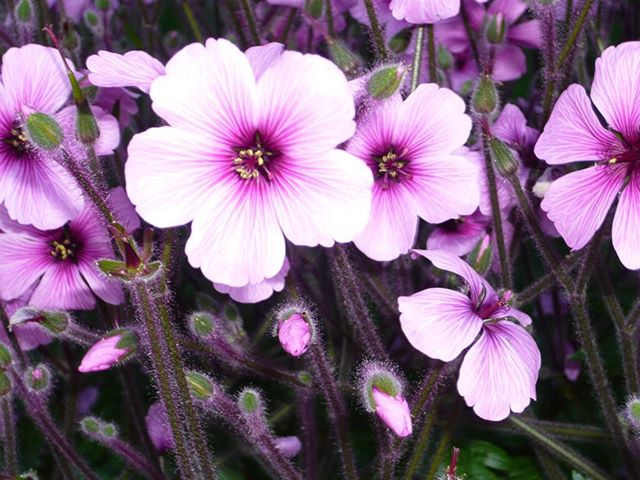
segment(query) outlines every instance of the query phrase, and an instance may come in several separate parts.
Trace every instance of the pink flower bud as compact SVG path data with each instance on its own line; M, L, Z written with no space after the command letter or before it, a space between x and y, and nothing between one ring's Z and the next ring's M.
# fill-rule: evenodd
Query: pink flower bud
M373 398L375 405L375 412L386 425L400 437L406 437L412 433L412 422L409 407L405 399L399 395L395 397L391 396L374 386L372 390Z
M174 449L174 439L169 424L168 416L164 407L161 402L155 402L149 409L145 421L149 436L157 451L162 454Z
M83 373L106 370L134 352L137 347L137 339L134 333L129 331L123 330L114 335L103 338L90 347L82 360L78 370Z
M278 338L284 350L294 356L299 356L306 352L309 346L311 339L311 328L309 324L302 315L298 313L294 313L285 320L280 323L278 330Z
M286 457L291 458L297 455L300 451L302 447L302 443L297 436L288 436L284 437L280 437L276 439L276 446L281 453Z

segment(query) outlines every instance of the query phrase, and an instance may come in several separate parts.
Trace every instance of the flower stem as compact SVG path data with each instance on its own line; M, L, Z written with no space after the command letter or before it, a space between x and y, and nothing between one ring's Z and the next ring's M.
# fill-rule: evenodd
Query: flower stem
M437 60L436 53L435 43L434 24L427 24L426 27L427 36L428 56L429 78L430 83L438 83L436 65Z
M514 295L515 300L511 303L515 308L530 303L537 298L540 294L553 286L556 280L556 274L553 272L547 272L529 285L526 289ZM579 262L581 256L575 252L572 253L567 255L563 262L564 268L570 272Z
M378 58L383 61L387 60L388 56L383 33L375 8L373 0L363 0L364 2L370 25L372 35Z
M250 0L242 0L242 6L245 17L249 28L249 32L251 36L254 45L260 45L261 43L256 21L251 5Z
M425 28L424 25L419 25L416 30L416 41L415 48L412 65L411 88L411 93L415 90L420 82L420 77L422 60L422 56L424 44L424 32Z
M191 29L197 42L202 43L204 38L201 32L195 17L193 11L190 6L188 0L182 0L182 8Z
M436 413L432 411L428 415L422 426L420 433L416 442L403 477L406 480L410 480L414 479L417 471L424 456L426 450L429 444L429 440L435 421Z
M517 429L521 431L559 460L581 472L589 477L593 480L608 480L610 476L603 472L596 466L569 447L559 442L542 430L533 425L526 419L521 416L512 414L508 419Z
M4 468L9 475L14 476L18 474L18 464L17 441L16 435L13 403L13 399L9 394L0 400L2 411L2 439L4 458Z

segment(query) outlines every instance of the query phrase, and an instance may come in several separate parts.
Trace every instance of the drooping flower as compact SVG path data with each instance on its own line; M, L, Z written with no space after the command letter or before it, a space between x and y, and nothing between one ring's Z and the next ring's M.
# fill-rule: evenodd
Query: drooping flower
M293 313L287 318L281 321L278 326L278 338L283 349L292 356L299 356L306 352L311 342L312 336L312 330L308 321L299 313Z
M136 87L145 93L149 93L149 88L154 79L165 74L165 68L162 63L144 51L135 50L127 52L123 55L101 50L95 55L91 55L86 61L89 72L89 80L93 85L101 87Z
M379 418L395 433L400 437L406 437L412 433L412 423L409 406L405 398L399 395L394 397L374 386L372 390L372 394L375 405L375 411Z
M455 93L434 84L422 84L404 102L398 97L392 97L372 112L364 121L347 147L348 151L365 161L375 176L371 214L366 229L353 241L367 256L380 261L392 260L409 251L415 240L419 217L433 225L473 213L479 203L478 166L456 152L467 140L471 127L471 120L465 113L465 104Z
M173 449L175 444L172 432L170 426L168 416L163 404L159 402L155 402L149 409L145 419L147 430L154 446L159 453L163 454Z
M540 353L534 340L523 327L531 323L531 318L527 314L509 306L510 291L500 295L466 263L457 257L443 251L414 251L430 260L437 268L455 273L467 281L468 293L441 288L429 288L411 296L398 298L402 330L411 344L427 356L448 362L458 357L463 350L471 346L463 358L457 385L458 390L478 416L488 420L497 421L506 418L510 411L521 413L536 396L535 388L541 363ZM508 318L514 318L521 325L511 322Z
M130 356L136 351L138 342L135 333L127 330L121 330L101 339L90 347L83 357L78 370L83 373L93 372L106 370L117 364L126 358Z
M10 220L5 211L0 210L0 262L0 298L4 300L12 300L22 296L31 288L35 288L28 302L32 307L52 310L92 309L95 305L95 295L110 304L120 304L123 300L123 293L119 283L104 276L97 270L96 260L113 256L109 235L103 223L91 207L86 206L78 216L60 228L42 231L30 226L24 226Z
M570 86L560 97L535 147L535 155L552 165L580 162L598 162L593 166L570 173L555 181L546 193L541 205L567 244L575 251L583 248L603 223L616 198L620 193L612 227L612 239L614 248L622 264L629 269L640 269L640 135L640 42L627 42L606 49L596 63L590 100L582 86L575 84ZM604 120L605 126L601 123L592 103Z
M213 281L235 288L276 276L283 266L285 255L285 237L297 245L316 246L350 241L363 229L369 215L372 177L368 168L358 159L334 147L351 137L354 131L354 106L345 77L334 64L318 56L283 51L279 44L251 48L245 55L227 40L208 39L206 45L192 44L179 51L166 65L166 74L153 81L150 92L154 109L170 126L150 129L133 137L129 147L129 158L126 165L127 192L143 218L159 228L192 223L191 235L185 247L189 262Z
M29 224L41 229L51 229L59 227L76 216L82 208L83 202L81 191L71 176L56 161L53 154L40 151L31 141L24 126L25 117L34 112L43 113L56 119L64 135L63 146L77 161L86 157L85 149L75 138L76 109L72 106L63 108L72 92L59 53L52 48L31 44L22 47L9 49L2 58L2 83L0 87L0 202L4 203L10 217L23 224ZM95 108L100 130L100 137L95 147L96 153L101 155L110 154L119 142L119 132L114 118Z

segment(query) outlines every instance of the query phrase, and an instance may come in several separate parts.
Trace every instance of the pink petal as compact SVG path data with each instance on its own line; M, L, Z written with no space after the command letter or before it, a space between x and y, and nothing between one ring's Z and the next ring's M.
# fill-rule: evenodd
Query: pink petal
M139 217L136 213L133 205L129 199L124 188L119 186L109 191L108 203L113 212L116 219L128 232L132 232L140 228L141 222Z
M72 263L65 261L54 261L47 269L35 290L31 298L30 303L33 307L45 309L76 310L75 309L89 310L94 308L95 304L95 299L88 287L81 277L79 268Z
M526 57L523 51L517 46L508 44L497 50L493 70L493 76L495 80L503 82L515 80L521 77L527 71L526 62Z
M91 55L86 61L89 72L89 79L93 85L101 87L136 87L148 94L152 82L158 77L164 75L165 69L161 62L154 58L144 51L130 51L122 55L103 50L96 55Z
M266 186L265 193L272 205L279 224L285 236L295 245L315 246L319 244L328 247L332 246L334 242L349 242L363 231L370 215L371 203L371 189L373 182L371 171L363 161L342 150L332 150L307 158L284 158L272 182Z
M394 17L399 20L403 20L415 24L432 24L444 19L450 18L458 14L460 7L460 0L391 0L389 6Z
M524 48L540 48L542 43L542 39L540 26L540 22L536 20L532 20L519 23L508 28L507 38L509 42Z
M4 300L12 300L18 298L32 286L54 261L49 253L50 249L45 240L40 237L23 234L5 233L0 233L0 280L0 297Z
M260 283L250 284L240 287L232 287L218 283L214 283L214 288L221 293L229 294L232 299L241 303L257 303L267 299L275 292L281 292L285 285L286 276L291 266L285 257L285 261L281 269L275 277L263 279Z
M245 51L245 53L252 67L256 79L260 79L263 73L275 63L278 61L284 50L284 45L274 42L268 43L270 44L251 47Z
M88 264L84 263L79 264L80 272L84 280L88 285L93 293L107 303L114 305L120 305L124 300L124 296L121 284L117 280L111 279L99 271L95 263Z
M440 225L435 228L427 240L427 250L443 250L451 253L457 256L462 256L472 251L476 245L485 234L487 226L490 222L489 218L477 212L473 215L459 218Z
M526 149L533 146L539 135L537 130L527 126L527 122L521 110L515 104L506 104L503 109L498 118L492 126L492 133L501 140L519 149Z
M2 82L8 95L16 108L27 106L36 111L53 114L66 102L71 92L71 88L60 55L56 49L35 44L29 44L19 48L9 48L2 58Z
M267 133L282 155L294 161L310 161L319 155L331 150L351 137L356 129L353 119L355 114L354 102L344 75L335 64L317 55L303 55L297 52L286 51L260 78L257 86L259 101L259 122L260 130Z
M569 246L575 250L581 249L592 237L596 231L602 224L625 179L626 166L596 166L565 175L553 183L546 194L541 204L541 208L547 212L549 218Z
M186 245L186 253L190 263L193 267L202 269L204 275L213 282L220 283L234 287L241 287L251 283L255 284L277 275L282 267L285 257L285 245L284 238L273 207L262 183L245 181L236 176L234 180L219 185L208 193L205 204L197 211L192 224L191 235Z
M376 413L380 418L394 433L400 437L406 437L412 433L412 423L410 409L405 398L399 395L394 397L382 391L376 387L372 387L372 393L373 399L376 406Z
M43 328L31 323L24 324L13 327L13 331L20 347L21 351L30 351L42 345L47 345L53 341L53 337L45 332Z
M400 323L403 332L412 345L427 356L445 361L450 361L457 357L463 350L471 344L481 330L483 321L474 311L469 298L465 295L459 292L442 288L430 288L417 293L409 297L402 297L398 299L400 313Z
M606 130L600 123L582 86L575 84L569 87L559 98L547 123L535 147L535 155L551 164L561 164L579 161L590 161L606 159L613 146L619 143L614 134Z
M408 252L414 244L418 225L418 217L411 205L412 201L410 194L402 184L390 184L388 189L383 189L380 182L376 182L373 189L373 198L370 217L365 229L354 241L355 245L367 256L378 261L388 261Z
M496 295L495 291L487 281L483 278L470 266L460 258L448 252L440 250L412 250L416 253L423 256L431 261L436 268L454 273L462 277L468 283L470 290L470 296L473 307L477 306L481 297L486 300Z
M628 183L622 192L617 207L612 227L612 239L614 248L623 265L627 268L633 270L640 269L640 172L636 169L631 175Z
M219 182L220 172L226 168L228 174L231 170L232 151L228 158L212 155L209 141L198 133L171 127L150 128L133 137L128 148L129 157L125 167L125 172L128 196L136 207L137 212L149 223L162 228L181 225L191 221L209 195L212 186Z
M616 47L612 46L606 49L596 61L594 78L592 86L591 96L595 105L611 127L622 134L627 142L634 143L640 139L638 128L640 124L640 42L625 42Z
M507 417L511 411L521 413L529 404L531 399L536 399L536 384L541 363L541 356L535 341L523 328L507 321L501 321L496 323L489 323L484 326L482 335L466 354L462 363L457 385L459 393L464 397L467 405L473 408L475 413L482 418L491 421L498 421Z
M527 4L521 0L495 0L489 5L488 12L495 15L496 14L501 13L505 16L506 22L510 25L516 22L520 16L521 16L527 11Z

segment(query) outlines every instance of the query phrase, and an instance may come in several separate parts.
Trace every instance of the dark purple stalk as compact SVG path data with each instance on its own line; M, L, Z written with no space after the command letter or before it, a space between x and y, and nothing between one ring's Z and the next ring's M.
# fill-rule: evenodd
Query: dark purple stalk
M300 425L303 448L303 456L305 468L305 478L308 480L316 480L319 469L318 460L317 429L317 424L314 412L314 404L315 396L311 391L305 388L296 388L296 399L297 411Z
M15 419L13 403L13 399L10 394L0 399L0 405L2 409L2 437L4 468L9 475L17 475L19 463L17 448L17 439L15 427Z

